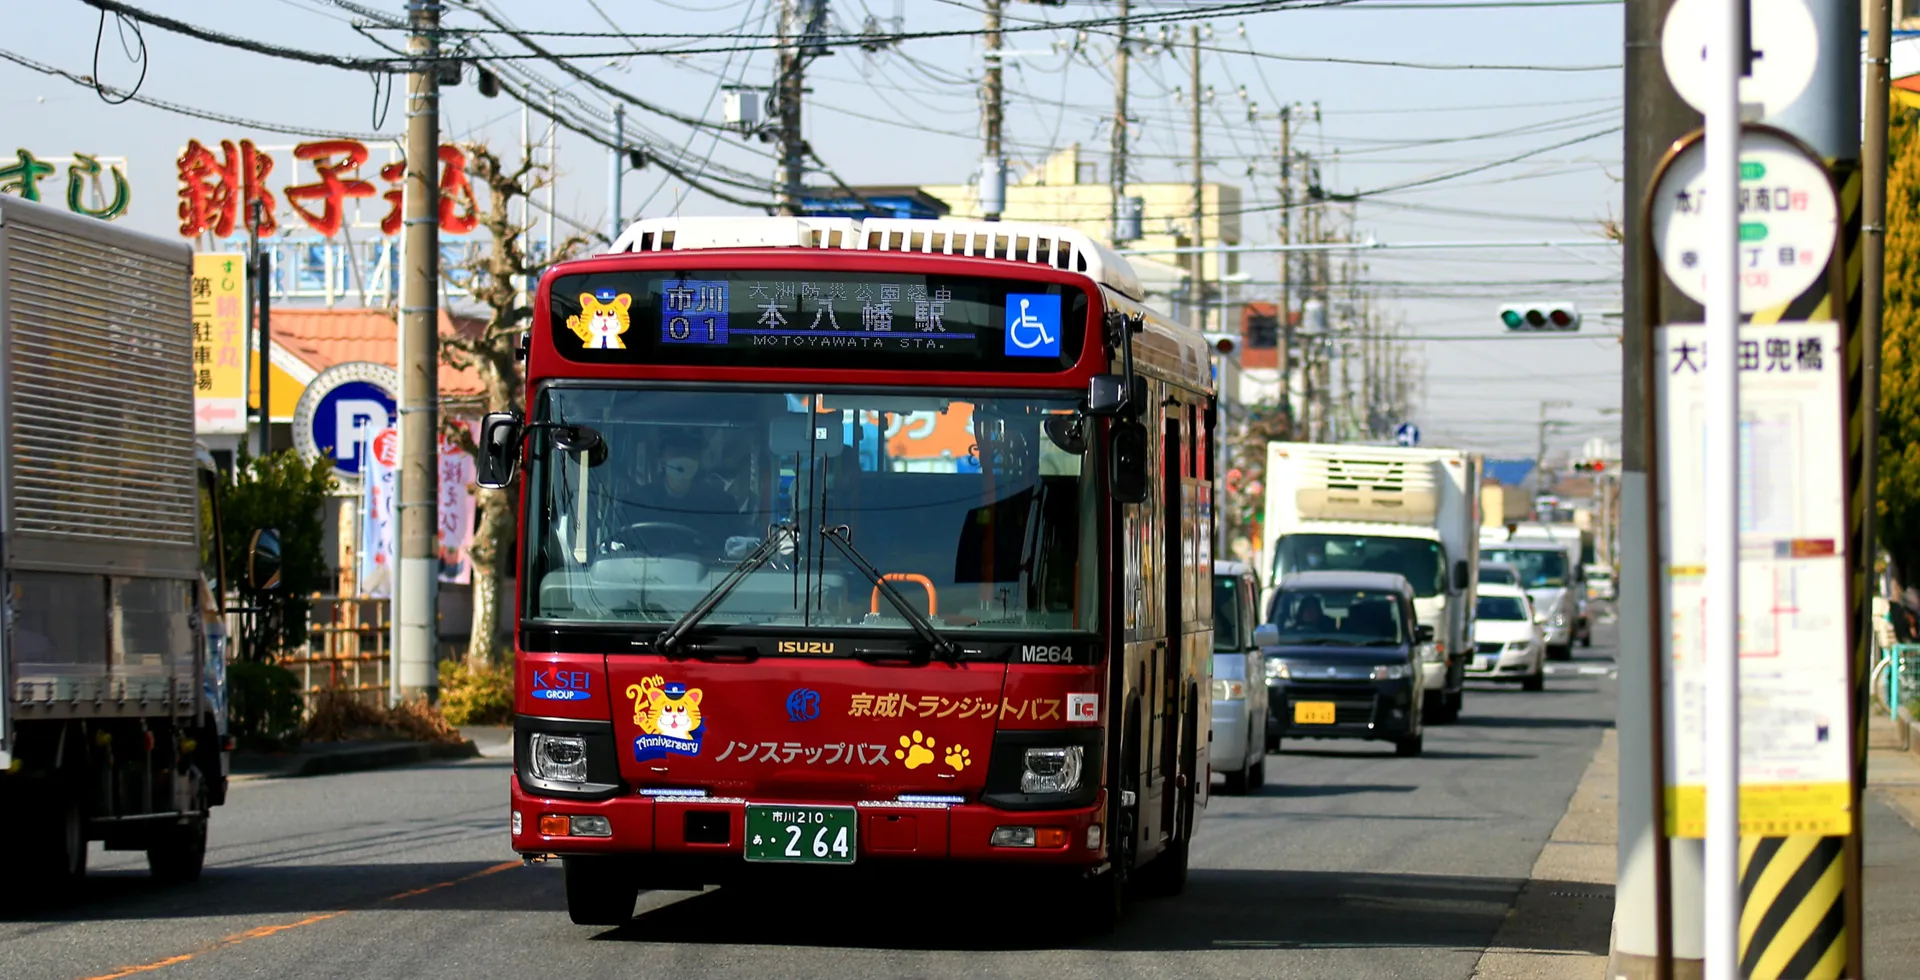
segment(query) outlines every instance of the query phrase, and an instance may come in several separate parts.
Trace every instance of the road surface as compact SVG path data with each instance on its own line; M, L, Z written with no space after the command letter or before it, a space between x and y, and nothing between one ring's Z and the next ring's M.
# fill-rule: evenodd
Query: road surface
M931 872L922 885L863 895L825 887L759 893L643 893L633 924L617 929L572 926L566 917L558 865L523 867L506 848L507 762L494 758L360 774L239 783L215 823L207 873L196 885L167 889L150 883L139 855L96 853L87 895L76 907L8 912L0 920L0 959L10 980L102 978L408 978L547 977L858 978L908 976L1108 977L1467 978L1494 936L1613 716L1612 624L1602 624L1596 647L1555 668L1543 693L1472 684L1461 724L1428 730L1425 758L1397 759L1386 743L1290 743L1269 762L1269 785L1249 798L1215 796L1195 841L1190 886L1183 897L1137 903L1118 934L1093 940L1068 933L1046 898L1015 887L953 890ZM1560 934L1564 950L1605 955L1607 936Z

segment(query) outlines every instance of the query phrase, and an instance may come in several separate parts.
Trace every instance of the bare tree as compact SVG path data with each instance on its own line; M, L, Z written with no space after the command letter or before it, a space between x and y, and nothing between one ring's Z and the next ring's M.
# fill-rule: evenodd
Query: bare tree
M520 295L522 277L531 283L541 268L524 252L522 234L527 227L514 219L512 200L526 198L553 178L546 168L524 158L509 170L485 144L467 144L469 176L485 185L488 192L480 214L481 224L490 237L490 250L462 267L470 294L489 311L486 325L477 334L442 337L441 359L451 367L474 370L480 379L481 393L461 408L476 413L524 409L525 381L516 351L521 337L532 325L531 294ZM512 492L484 492L479 495L472 549L472 618L467 660L471 667L491 667L501 659L497 639L505 602L503 584L514 576L511 564L516 527ZM554 260L570 256L586 243L576 235L558 244L550 253ZM477 451L471 432L463 425L451 425L450 432L470 454Z

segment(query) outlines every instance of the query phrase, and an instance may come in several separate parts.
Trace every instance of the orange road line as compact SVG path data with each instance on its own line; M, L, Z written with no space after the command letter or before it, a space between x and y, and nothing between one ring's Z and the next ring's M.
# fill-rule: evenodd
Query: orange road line
M292 922L257 927L224 937L196 951L167 957L144 964L119 968L111 972L87 978L84 980L117 980L162 969L250 941L344 916L355 909L340 909L330 912L317 914ZM501 863L461 877L397 893L378 900L382 902L394 902L465 883L520 866L522 862L516 860Z

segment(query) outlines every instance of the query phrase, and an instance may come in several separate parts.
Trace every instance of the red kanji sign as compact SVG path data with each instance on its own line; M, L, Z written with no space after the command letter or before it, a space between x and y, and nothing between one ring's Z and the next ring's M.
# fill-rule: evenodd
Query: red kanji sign
M351 140L332 140L299 144L292 153L297 160L311 161L320 179L317 183L287 186L285 192L288 202L313 230L327 238L339 234L345 215L343 199L373 197L376 192L373 184L358 178L359 167L366 162L368 151L364 145ZM323 199L324 208L320 215L308 210L298 202Z
M221 239L246 230L252 200L260 200L264 214L258 234L268 235L277 230L274 196L264 186L275 160L248 140L221 143L222 157L197 141L191 141L179 159L180 233L187 238L209 233ZM370 155L364 142L342 139L303 143L293 148L294 168L310 162L316 178L313 182L287 185L283 192L292 211L313 231L329 239L341 233L347 219L346 200L379 197L389 206L379 225L384 235L397 235L403 226L405 162L397 159L380 167L379 178L389 186L383 192L360 174ZM466 156L459 148L445 144L438 148L439 225L444 234L470 234L479 225L479 205L466 169Z
M270 235L277 229L274 198L264 185L275 164L271 157L258 151L250 140L240 140L238 154L233 141L221 141L223 157L217 157L197 140L191 140L177 162L181 184L178 214L181 219L180 232L187 238L209 231L221 238L233 236L236 220L244 220L250 228L253 221L251 203L258 199L262 206L257 234Z

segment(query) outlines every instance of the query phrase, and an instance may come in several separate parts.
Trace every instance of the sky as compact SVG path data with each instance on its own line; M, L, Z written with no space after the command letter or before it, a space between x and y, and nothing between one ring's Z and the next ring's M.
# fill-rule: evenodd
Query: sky
M1207 178L1241 187L1244 244L1278 241L1278 106L1297 102L1295 146L1313 153L1329 192L1363 194L1351 217L1358 236L1384 242L1597 242L1604 222L1621 217L1622 8L1605 0L1304 0L1300 9L1214 10L1203 18L1148 24L1130 76L1134 180L1183 181L1189 177L1188 25L1201 26ZM189 139L287 146L303 138L247 125L399 138L405 126L404 84L380 88L369 73L237 50L146 26L134 34L80 0L41 0L14 11L0 51L103 81L146 97L238 121L201 120L136 102L111 106L90 87L0 59L0 113L13 144L44 158L83 153L127 157L134 197L126 225L177 236L176 159ZM1609 247L1369 250L1360 260L1385 318L1402 323L1425 373L1414 421L1428 444L1531 457L1542 415L1553 419L1549 456L1575 454L1592 437L1618 438L1620 355L1618 326L1620 254ZM767 85L774 76L772 51L742 51L776 29L773 0L449 0L447 20L477 53L530 54L481 15L488 12L551 51L578 55L565 63L647 104L628 107L628 131L707 185L746 202L771 200L771 147L720 128L724 84ZM847 183L964 183L978 170L981 39L967 34L905 40L877 51L841 47L809 68L805 136L823 163ZM1009 33L1005 140L1015 174L1075 141L1105 171L1113 100L1111 27ZM402 0L136 0L135 7L215 31L309 52L376 60L404 39L361 14L402 17ZM980 0L832 0L829 23L851 33L868 22L913 33L979 30ZM562 221L597 228L607 223L608 151L563 129L555 201ZM482 98L471 73L442 96L445 140L480 140L517 156L522 112L513 97ZM624 178L625 209L636 216L755 213L692 188L656 165ZM554 91L563 114L604 133L609 96L543 58L517 57L501 70L512 86ZM1496 319L1503 302L1574 301L1585 318L1578 338L1511 337ZM1109 0L1074 0L1062 7L1008 2L1007 27L1111 17ZM1224 0L1133 0L1135 16L1186 15L1231 5ZM1271 256L1243 256L1250 300L1277 296ZM283 152L271 185L277 192L290 161Z

